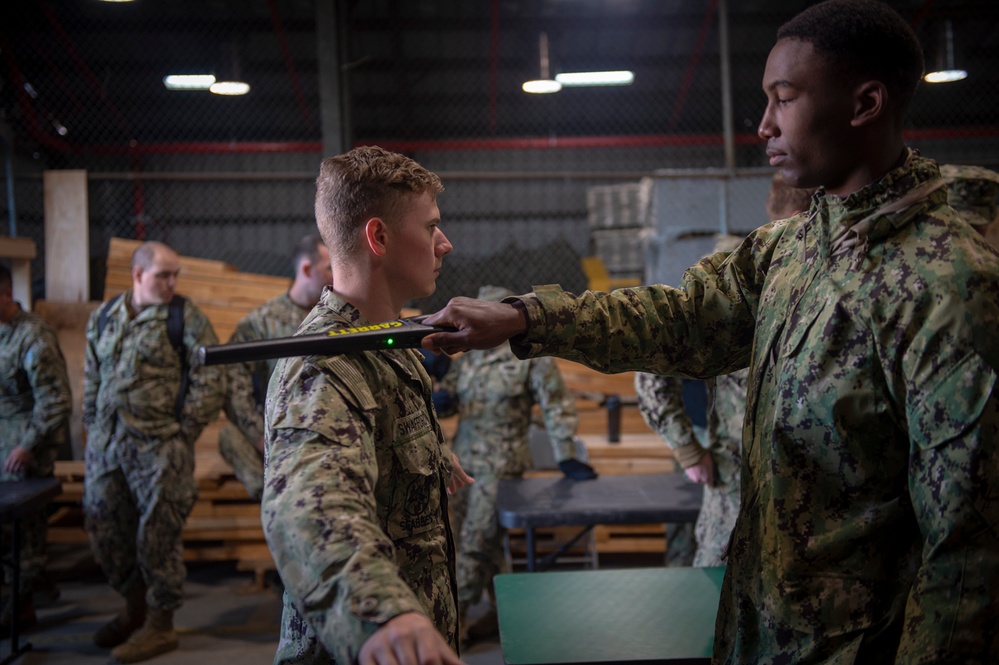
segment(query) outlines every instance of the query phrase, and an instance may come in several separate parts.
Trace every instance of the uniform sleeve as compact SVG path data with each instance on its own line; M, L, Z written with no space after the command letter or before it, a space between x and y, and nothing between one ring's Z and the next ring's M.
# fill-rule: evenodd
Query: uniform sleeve
M201 311L188 300L185 307L184 344L187 356L188 386L180 419L181 431L185 440L193 444L207 424L218 417L224 399L226 372L222 366L210 366L202 364L199 357L199 349L204 346L217 344L218 339L211 324Z
M734 253L709 255L687 270L680 288L658 285L619 289L609 293L587 291L577 297L554 284L536 288L534 293L518 298L524 305L528 321L528 332L511 340L511 347L519 358L553 355L578 362L602 372L645 371L696 378L708 378L748 366L758 303L770 261L781 234L762 227Z
M308 369L313 375L293 382L273 381L269 389L266 422L266 481L262 501L262 521L268 544L283 582L299 613L337 663L354 663L363 641L388 620L407 611L426 613L400 574L393 545L379 524L374 494L378 473L375 443L364 411L347 399L314 366ZM292 384L309 386L309 394L275 400L275 393ZM280 363L275 373L283 372Z
M929 313L901 359L904 379L904 405L911 445L909 488L916 518L923 537L922 560L909 596L897 662L945 663L958 662L992 662L999 651L999 501L996 480L999 476L999 351L993 337L999 324L999 283L994 282L978 298L967 301L959 295L927 294Z
M677 459L684 468L692 466L698 462L705 452L695 434L693 424L686 412L682 394L682 382L679 378L662 376L638 371L635 376L635 386L639 409L646 423L674 450Z
M31 419L19 445L27 450L33 451L50 439L59 429L66 427L72 409L70 388L64 357L59 347L57 338L52 330L42 326L24 355L24 370L32 391L34 405Z
M261 371L260 365L267 366L262 363L243 362L225 365L227 377L227 382L224 401L224 410L227 418L251 441L259 441L264 435L263 415L259 407L254 389L254 373ZM229 342L234 343L256 340L256 336L250 333L249 327L244 319L237 326Z
M100 387L100 364L96 350L98 334L97 329L97 319L100 307L89 316L86 330L82 406L82 416L83 424L89 429L96 422L97 408L97 398Z
M558 463L575 457L575 444L573 440L579 426L579 419L574 396L568 388L554 359L548 357L531 360L529 379L535 400L539 404L553 451L555 461Z

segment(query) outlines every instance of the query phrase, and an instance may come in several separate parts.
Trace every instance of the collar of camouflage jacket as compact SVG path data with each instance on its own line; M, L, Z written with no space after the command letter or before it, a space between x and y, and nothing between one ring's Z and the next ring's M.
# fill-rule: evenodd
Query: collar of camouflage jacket
M945 203L946 197L945 184L934 161L919 157L917 152L910 149L903 165L885 175L881 180L844 198L829 195L822 197L811 213L812 218L818 221L823 255L830 256L852 253L855 268L861 268L871 242L879 241L904 226L933 205Z

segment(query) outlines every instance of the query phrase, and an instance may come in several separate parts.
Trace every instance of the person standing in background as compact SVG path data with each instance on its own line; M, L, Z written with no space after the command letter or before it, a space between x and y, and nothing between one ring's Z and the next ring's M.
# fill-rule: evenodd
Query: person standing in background
M269 359L229 364L227 368L228 377L224 411L229 421L219 432L219 451L224 460L232 467L237 478L245 487L250 497L258 501L262 493L264 473L264 430L263 407L269 380L277 359ZM304 236L295 246L291 258L294 280L288 291L260 305L241 319L230 338L229 343L254 341L293 336L305 317L318 301L325 286L333 282L328 249L317 234Z
M65 361L55 331L39 317L23 310L13 298L12 274L7 267L0 265L0 465L0 481L16 481L28 478L52 476L58 449L68 446L70 434L71 394ZM59 596L46 571L47 517L43 511L20 519L20 570L19 589L12 589L0 615L0 631L5 634L13 623L13 594L18 594L18 627L27 628L38 622L33 598L36 593L45 591L52 597ZM9 584L10 567L3 566Z
M471 642L498 634L498 625L492 580L505 566L502 543L504 532L496 517L496 499L500 479L521 477L532 465L528 435L534 404L539 406L556 461L565 476L578 480L596 478L595 470L577 456L586 452L577 436L579 420L574 397L566 385L553 358L519 360L505 342L494 349L471 351L454 359L440 386L441 392L450 397L451 410L439 414L442 418L458 412L459 418L452 448L476 483L453 499L451 514L457 538L457 561L459 620L463 638ZM468 609L482 598L483 590L489 593L490 609L472 625L466 625ZM506 288L488 285L480 288L478 298L497 302L513 293Z
M692 422L686 411L682 395L682 382L679 378L636 372L635 385L640 410L647 424L673 448L677 462L691 480L705 486L701 509L695 525L673 525L674 540L679 533L681 545L691 541L696 544L690 560L695 567L724 566L729 539L739 511L741 451L749 370L740 370L732 373L707 379L705 383L708 400L707 417L707 449L701 445ZM789 187L778 170L773 176L766 201L767 216L774 222L808 210L814 190ZM744 239L740 236L719 235L713 252L726 254L736 249ZM683 537L682 530L694 528L693 536Z
M217 417L223 401L225 374L220 368L201 365L197 356L201 347L218 343L209 319L190 301L175 294L180 266L179 254L161 242L144 242L132 253L132 288L93 311L87 323L84 375L83 421L87 431L83 508L90 545L111 586L124 597L127 606L93 635L96 646L111 648L114 662L123 663L140 662L177 648L179 642L173 626L173 614L183 601L184 566L182 528L195 503L194 443L205 426Z

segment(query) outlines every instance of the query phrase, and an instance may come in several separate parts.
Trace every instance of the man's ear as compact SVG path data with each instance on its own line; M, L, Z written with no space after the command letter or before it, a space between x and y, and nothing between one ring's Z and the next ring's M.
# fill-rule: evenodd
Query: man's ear
M377 256L384 256L386 253L387 227L384 221L379 217L372 217L364 224L364 238L371 252Z
M867 125L880 119L888 114L888 91L882 82L875 80L869 80L861 83L854 88L853 100L854 105L851 126L858 127Z
M140 281L143 270L141 266L136 266L132 268L132 274L133 282L137 282Z

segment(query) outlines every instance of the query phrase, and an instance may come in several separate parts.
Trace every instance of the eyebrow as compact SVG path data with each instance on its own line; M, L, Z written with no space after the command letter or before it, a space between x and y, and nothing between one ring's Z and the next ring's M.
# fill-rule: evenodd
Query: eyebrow
M771 92L780 87L794 88L795 86L788 80L784 79L780 79L770 83L766 88L767 92Z

